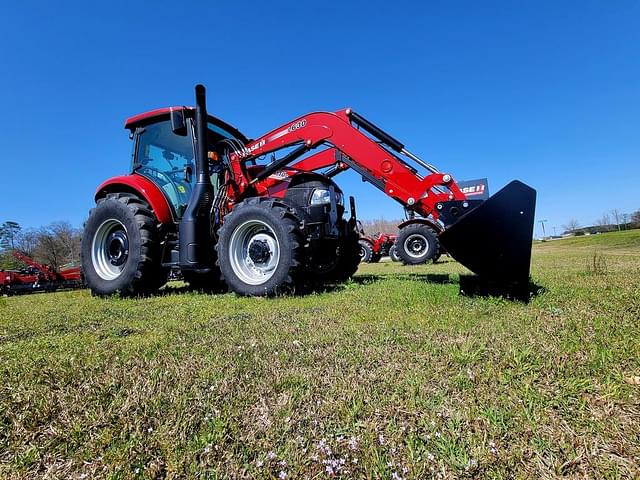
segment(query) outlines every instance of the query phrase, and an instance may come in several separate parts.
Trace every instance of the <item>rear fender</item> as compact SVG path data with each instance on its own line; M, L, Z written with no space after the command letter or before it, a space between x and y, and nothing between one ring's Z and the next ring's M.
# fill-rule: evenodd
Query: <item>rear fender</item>
M107 194L112 193L126 192L136 194L148 202L156 217L161 224L170 224L174 223L173 214L168 202L160 189L152 182L143 176L134 174L112 177L104 182L96 189L95 200L106 197Z

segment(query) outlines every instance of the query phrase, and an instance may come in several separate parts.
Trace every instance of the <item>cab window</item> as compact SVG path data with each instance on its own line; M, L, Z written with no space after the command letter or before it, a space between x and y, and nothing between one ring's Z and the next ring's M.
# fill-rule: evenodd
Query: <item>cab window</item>
M138 130L138 138L134 163L134 170L157 184L167 198L178 218L182 216L190 198L194 168L194 154L191 133L185 136L178 135L173 132L169 121L164 121L146 126Z

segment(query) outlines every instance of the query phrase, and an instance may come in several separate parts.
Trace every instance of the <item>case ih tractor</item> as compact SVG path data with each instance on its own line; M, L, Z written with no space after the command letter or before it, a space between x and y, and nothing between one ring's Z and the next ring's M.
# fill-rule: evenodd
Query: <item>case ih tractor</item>
M485 202L468 199L450 175L440 172L405 149L401 143L352 110L308 113L252 141L228 124L206 113L205 88L196 85L196 107L171 107L140 114L126 121L133 143L131 174L108 179L96 189L96 204L85 225L81 253L85 279L94 294L139 295L155 291L165 283L170 270L179 266L185 281L198 288L229 290L242 295L271 295L292 290L306 282L318 283L344 281L356 272L360 259L354 200L350 198L350 217L346 216L343 193L332 178L349 167L405 207L415 216L400 226L399 242L409 237L422 247L421 254L433 255L442 241L450 254L485 281L499 284L518 294L528 283L535 199L535 191L516 180ZM429 171L421 174L408 160ZM417 254L398 249L402 258Z
M359 221L358 223L358 227L360 235L359 243L360 247L360 254L361 262L370 263L378 263L383 256L391 256L392 249L395 253L395 244L397 235L393 234L377 233L372 236L366 235Z

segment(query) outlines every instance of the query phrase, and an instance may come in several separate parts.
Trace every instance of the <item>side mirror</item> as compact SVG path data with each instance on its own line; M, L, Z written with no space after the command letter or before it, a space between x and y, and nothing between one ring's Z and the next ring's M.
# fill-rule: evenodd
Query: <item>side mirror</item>
M184 115L184 110L182 109L177 110L171 109L170 113L171 127L174 134L182 136L186 136L188 132L187 133L187 128Z

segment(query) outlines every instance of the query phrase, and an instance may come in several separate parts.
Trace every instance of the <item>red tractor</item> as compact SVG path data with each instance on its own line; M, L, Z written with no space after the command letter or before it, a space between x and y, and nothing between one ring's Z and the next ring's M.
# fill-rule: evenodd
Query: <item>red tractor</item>
M399 237L421 238L424 251L438 251L439 242L446 243L448 253L485 279L518 288L528 281L535 198L535 191L520 182L513 182L486 202L469 200L449 174L441 173L406 150L401 143L352 110L309 113L252 140L227 123L207 114L204 86L196 86L196 107L167 107L135 116L125 121L133 142L131 174L111 178L100 185L95 196L96 204L85 225L81 251L84 278L94 294L138 295L155 291L166 282L169 271L178 266L186 282L198 288L229 290L242 295L271 295L292 290L309 281L316 283L344 281L355 273L361 261L354 200L350 197L348 218L343 194L332 178L350 167L415 215L401 226ZM430 171L422 175L401 156ZM464 239L475 231L472 244Z
M360 254L361 262L370 263L378 263L383 256L391 256L392 251L395 252L394 248L397 237L395 234L377 233L372 236L366 235L359 221L358 223L358 227L360 234L359 244L360 246Z

